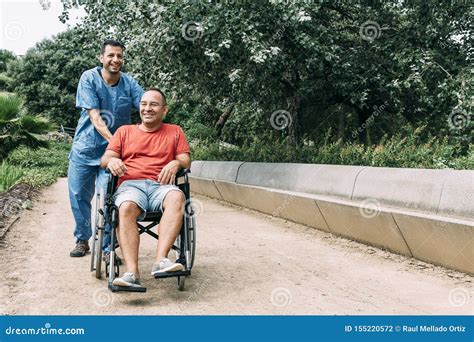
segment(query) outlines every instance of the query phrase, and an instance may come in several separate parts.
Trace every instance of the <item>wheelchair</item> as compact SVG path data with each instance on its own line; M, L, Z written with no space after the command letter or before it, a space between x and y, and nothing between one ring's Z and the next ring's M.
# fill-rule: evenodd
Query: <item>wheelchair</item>
M91 254L91 272L94 272L96 278L100 279L102 275L102 265L104 262L106 278L108 279L108 288L112 291L146 292L146 287L134 288L115 286L112 283L115 278L119 276L119 266L120 260L116 255L115 249L119 246L116 234L116 229L118 225L118 207L114 204L113 195L117 187L118 177L114 176L110 173L106 193L103 188L97 195L96 200L96 207L95 226ZM189 169L182 169L176 175L175 185L185 194L185 204L183 222L180 232L171 249L176 253L176 261L184 265L184 270L176 272L166 272L155 275L156 279L176 277L178 290L183 291L185 286L185 278L190 275L194 262L196 242L196 233L195 214L190 196L190 189L188 177ZM147 212L145 217L141 220L137 220L137 227L140 235L145 233L158 240L160 236L151 229L159 224L162 216L162 212ZM106 234L110 234L110 255L109 262L105 263L102 259L102 248L104 239ZM110 232L106 232L105 228L106 224L110 224Z

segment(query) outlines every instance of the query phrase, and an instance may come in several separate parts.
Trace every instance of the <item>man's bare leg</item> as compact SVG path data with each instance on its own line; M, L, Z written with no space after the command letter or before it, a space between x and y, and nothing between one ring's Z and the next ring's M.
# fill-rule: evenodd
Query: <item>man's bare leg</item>
M118 235L120 247L127 267L128 272L132 272L139 278L138 261L138 255L140 239L136 221L138 216L141 214L141 210L136 203L129 201L121 203L119 210L119 218Z
M156 263L159 263L164 258L166 258L180 230L182 224L183 216L184 196L182 192L178 191L170 191L166 196L163 205L164 212L159 225L159 237L156 258Z

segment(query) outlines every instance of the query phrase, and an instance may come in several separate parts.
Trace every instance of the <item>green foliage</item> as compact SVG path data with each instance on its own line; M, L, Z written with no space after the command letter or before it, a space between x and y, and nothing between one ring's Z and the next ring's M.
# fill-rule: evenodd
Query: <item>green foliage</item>
M82 32L78 29L74 28L60 34L51 40L47 39L37 44L35 48L29 49L24 57L9 64L9 74L13 79L13 86L15 92L23 96L26 100L26 106L29 112L46 116L51 122L68 127L75 127L80 113L75 107L75 95L78 82L82 72L97 65L101 42L94 37Z
M0 160L4 158L7 154L15 148L21 145L25 145L31 148L34 148L47 146L47 143L41 135L49 132L52 128L51 124L45 118L27 115L23 107L23 98L13 94L11 95L0 95Z
M116 0L111 4L89 0L73 1L63 0L65 12L62 20L67 20L67 12L73 4L81 4L89 14L83 24L53 39L40 43L22 59L8 61L8 74L16 90L25 96L31 113L42 113L65 126L74 126L78 116L74 104L74 96L80 73L94 65L101 40L105 38L118 38L126 44L126 65L143 87L158 86L166 92L171 104L167 121L182 125L194 149L193 159L243 160L437 168L449 167L465 169L473 168L472 66L474 31L470 29L474 9L466 2L439 2L435 5L422 2L379 2L368 4L353 2L275 1L236 2L232 1L189 1L169 2ZM275 110L287 110L291 124L281 130L274 129L269 121Z
M296 149L286 140L282 141L267 139L259 139L248 145L230 148L218 143L196 145L192 149L192 156L194 160L227 160L255 162L306 163L318 164L351 165L408 168L433 168L474 169L474 145L470 146L466 156L459 155L459 148L448 143L448 138L440 139L433 137L429 137L428 142L422 144L420 136L424 129L423 127L403 138L399 135L390 138L384 137L378 145L365 146L361 144L345 143L340 139L334 142L323 141L320 145L304 144Z
M0 73L0 91L7 91L11 90L11 85L13 81L13 79L9 77L4 73Z
M14 95L7 95L5 96L0 96L0 119L2 123L7 122L16 118L20 115L23 105L23 100L21 97Z
M0 165L0 193L9 190L13 186L19 182L23 175L22 169L11 165L4 161Z
M55 182L58 177L63 177L67 176L68 162L68 156L70 149L70 144L62 142L52 141L49 148L41 148L34 150L29 149L25 147L19 147L10 154L8 158L8 163L22 170L23 175L20 181L36 187L45 186L49 185Z
M118 0L112 6L92 0L81 0L81 4L88 12L83 28L98 36L105 36L112 31L127 44L127 64L144 86L158 85L181 102L189 105L190 123L207 126L228 143L241 145L273 130L268 120L275 110L286 109L293 123L279 133L282 137L288 136L293 146L306 136L320 136L331 127L344 142L352 141L351 133L372 119L373 123L357 135L356 141L368 145L381 142L385 135L396 135L400 126L408 124L414 127L426 125L428 133L439 136L457 136L448 126L448 116L455 110L472 113L472 46L474 31L467 29L472 22L473 8L466 2L439 2L435 5L422 2L380 2L369 4L354 2L276 1L184 1L159 3L149 0L137 2ZM215 124L219 114L236 107L223 128ZM467 127L463 135L472 136L472 127ZM64 0L66 14L72 3ZM374 105L384 109L374 115Z
M4 49L0 49L0 73L4 73L7 69L8 65L10 62L15 60L16 58L15 54L9 51Z
M459 169L474 170L474 144L470 145L468 154L457 159L456 162Z

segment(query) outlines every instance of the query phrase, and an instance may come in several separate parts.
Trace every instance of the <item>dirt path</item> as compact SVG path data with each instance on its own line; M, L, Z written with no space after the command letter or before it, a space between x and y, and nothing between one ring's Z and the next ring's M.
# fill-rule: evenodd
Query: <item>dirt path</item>
M149 236L142 237L140 262L143 284L148 288L145 294L123 293L113 294L107 290L105 280L98 280L89 272L90 258L70 258L68 254L73 245L72 229L73 221L68 205L66 179L60 179L57 183L42 192L31 211L26 211L0 242L1 277L0 312L4 314L260 314L339 314L472 314L472 278L464 274L392 254L296 224L225 204L209 198L195 196L198 205L202 207L202 213L197 219L197 254L192 276L186 280L186 291L178 292L175 279L155 280L149 275L155 243Z

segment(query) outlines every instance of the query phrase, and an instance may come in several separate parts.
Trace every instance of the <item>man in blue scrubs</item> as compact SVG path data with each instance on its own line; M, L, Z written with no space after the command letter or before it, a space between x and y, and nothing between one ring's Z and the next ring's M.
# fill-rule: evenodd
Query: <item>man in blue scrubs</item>
M106 188L107 176L100 166L100 160L113 134L121 125L130 124L132 106L138 109L143 90L134 78L120 71L123 65L125 48L120 42L113 40L105 40L102 46L100 57L101 66L83 72L78 85L75 106L82 109L69 158L68 181L69 196L72 212L76 223L74 233L76 240L76 245L70 253L70 257L82 257L90 250L88 242L92 234L91 223L91 201L96 189ZM109 242L105 241L104 248L107 253Z

